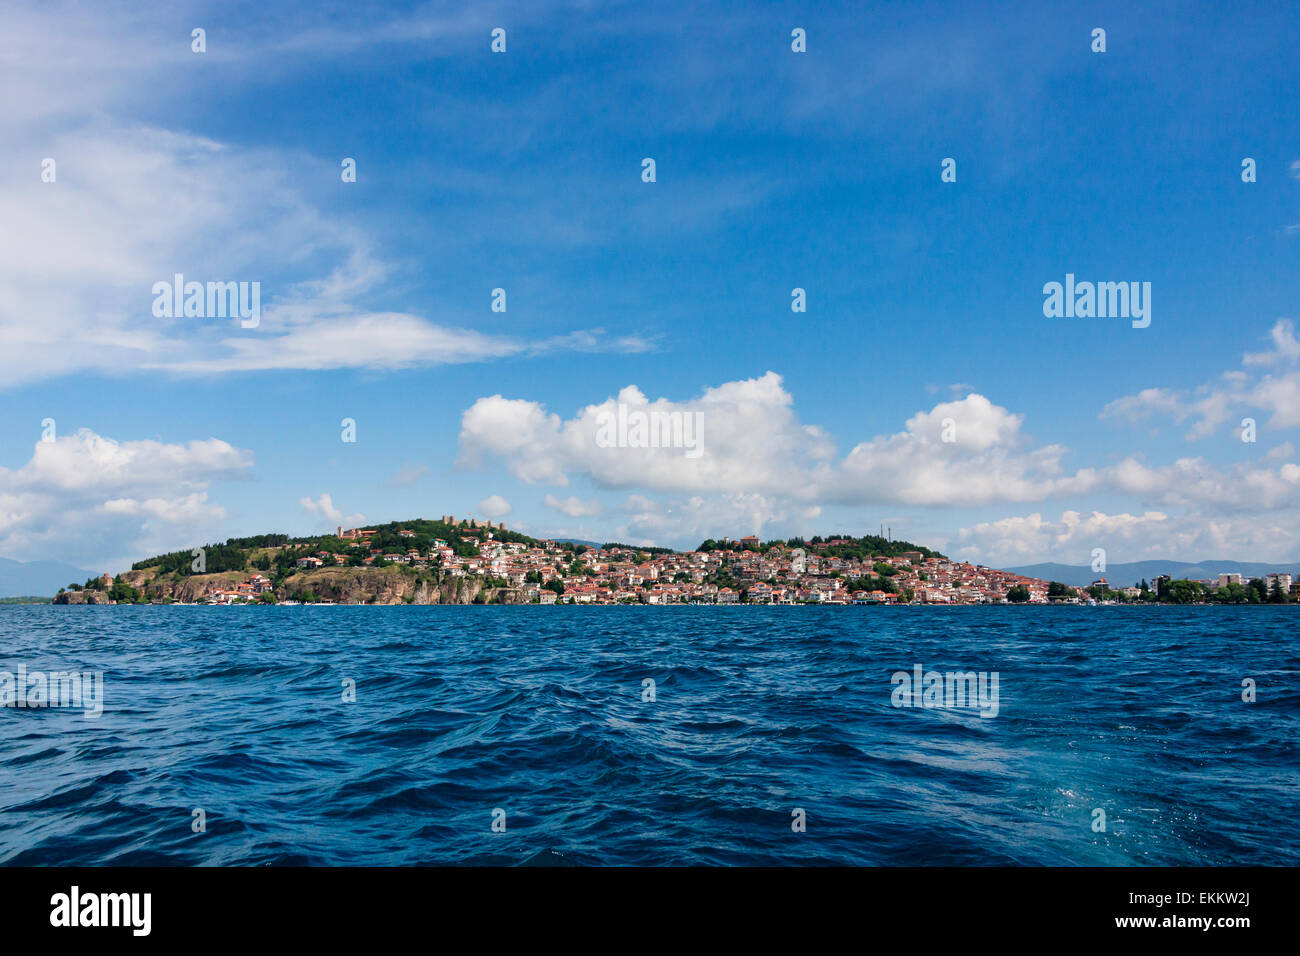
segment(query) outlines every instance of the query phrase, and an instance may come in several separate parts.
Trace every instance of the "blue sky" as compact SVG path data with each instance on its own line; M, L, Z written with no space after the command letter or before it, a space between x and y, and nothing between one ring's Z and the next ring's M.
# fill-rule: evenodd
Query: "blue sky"
M707 537L877 529L991 564L1143 558L1298 559L1300 356L1294 329L1300 201L1295 12L1286 5L1130 4L793 5L625 4L201 4L54 5L11 4L0 43L0 136L0 244L0 555L115 568L150 553L235 535L455 513L499 518L529 533L690 546ZM620 399L704 415L703 455L592 446L592 416ZM256 330L221 318L156 319L151 286L180 272L190 279L260 282L264 315ZM1152 283L1152 325L1139 330L1123 318L1044 318L1044 282L1086 279ZM943 158L957 160L957 183L940 182ZM808 312L791 312L792 288L806 289ZM357 182L340 181L342 158L357 160ZM490 52L492 28L506 29L506 53ZM357 442L340 441L341 419L356 420ZM1242 158L1256 160L1257 182L1241 182ZM794 27L807 31L807 53L790 50ZM489 309L495 287L507 290L507 312ZM656 159L656 182L641 181L642 158ZM1257 420L1256 442L1240 440L1244 417ZM193 28L206 30L206 53L191 52ZM1091 52L1093 28L1106 29L1106 52ZM57 160L56 182L41 182L44 158ZM946 418L956 422L956 443L938 438Z

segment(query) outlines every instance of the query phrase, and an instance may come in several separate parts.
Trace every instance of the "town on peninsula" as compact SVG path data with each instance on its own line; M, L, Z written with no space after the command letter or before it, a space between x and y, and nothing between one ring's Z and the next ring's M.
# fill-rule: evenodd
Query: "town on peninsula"
M439 520L419 519L308 537L268 534L161 555L135 563L130 571L67 585L53 598L56 604L599 604L934 605L1160 603L1289 603L1296 598L1289 573L1244 582L1240 574L1223 574L1214 582L1159 579L1113 587L1101 576L1090 587L1080 588L951 559L931 549L881 535L817 537L762 541L755 537L703 541L693 552L611 543L600 545L530 537L493 522L445 515Z

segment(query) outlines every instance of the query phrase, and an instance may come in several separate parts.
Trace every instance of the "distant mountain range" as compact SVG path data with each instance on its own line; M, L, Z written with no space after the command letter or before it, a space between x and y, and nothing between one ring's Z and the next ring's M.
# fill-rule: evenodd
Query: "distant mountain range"
M1003 569L1013 573L1058 582L1075 587L1087 586L1103 576L1109 584L1116 587L1134 585L1144 579L1151 583L1158 575L1167 574L1176 579L1206 580L1216 578L1219 573L1240 573L1244 580L1275 572L1289 573L1300 576L1300 566L1293 562L1267 563L1230 560L1210 560L1193 563L1180 561L1159 559L1127 563L1109 564L1105 572L1094 572L1090 566L1075 566L1056 563L1044 563Z
M52 597L61 587L65 587L70 583L81 583L100 574L57 561L45 561L23 562L0 557L0 597L38 596Z

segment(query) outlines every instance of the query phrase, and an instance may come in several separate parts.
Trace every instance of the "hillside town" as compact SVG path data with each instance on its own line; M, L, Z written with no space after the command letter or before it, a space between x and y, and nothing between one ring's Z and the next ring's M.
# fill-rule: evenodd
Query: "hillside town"
M761 550L758 538L722 539L720 548L704 551L650 553L633 547L610 546L575 549L547 539L533 544L497 540L489 524L466 523L482 533L460 539L477 547L477 556L459 556L446 539L435 539L427 550L385 551L368 546L377 532L371 529L339 529L337 537L349 545L341 552L322 551L296 559L296 567L306 570L348 565L360 549L362 566L395 565L434 569L452 578L483 577L520 591L525 602L544 604L895 604L1008 604L1008 593L1021 587L1024 603L1048 603L1050 582L910 550L894 556L876 555L865 559L833 557L820 553L851 543L845 538L802 547L767 547ZM214 592L209 603L233 603L256 599L271 589L270 579L256 574L238 586ZM403 530L397 533L414 538L415 533Z
M1102 576L1083 589L952 559L933 551L880 536L799 539L762 542L755 536L709 540L688 552L615 544L597 545L531 538L494 523L443 515L441 521L394 523L382 528L338 528L336 534L292 541L284 536L228 542L224 575L185 575L188 551L150 560L115 581L110 574L59 597L59 603L107 603L149 601L148 581L207 581L176 601L209 604L383 603L445 601L453 603L622 604L941 605L1163 603L1293 603L1300 588L1284 572L1246 582L1240 574L1226 573L1212 581L1194 582L1159 577L1150 583L1111 587ZM362 576L376 586L395 575L412 586L382 592L325 587L339 575ZM434 599L428 586L447 588L447 596ZM164 563L173 568L159 579Z

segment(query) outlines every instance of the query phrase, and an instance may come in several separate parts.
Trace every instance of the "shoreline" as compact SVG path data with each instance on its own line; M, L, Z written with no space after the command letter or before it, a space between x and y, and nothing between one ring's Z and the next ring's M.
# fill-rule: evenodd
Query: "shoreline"
M1084 602L1070 601L1048 602L1000 602L972 603L935 602L864 602L858 603L824 602L774 603L735 602L731 603L689 602L654 603L642 602L559 602L543 604L537 602L427 603L403 602L386 603L372 602L343 603L333 602L284 602L270 603L255 601L221 603L199 602L92 602L64 603L51 601L12 602L11 606L122 607L239 607L288 608L345 607L394 608L401 607L548 607L711 608L886 608L1031 608L1065 607L1088 608L1235 607L1287 607L1300 608L1299 604L1237 602Z

